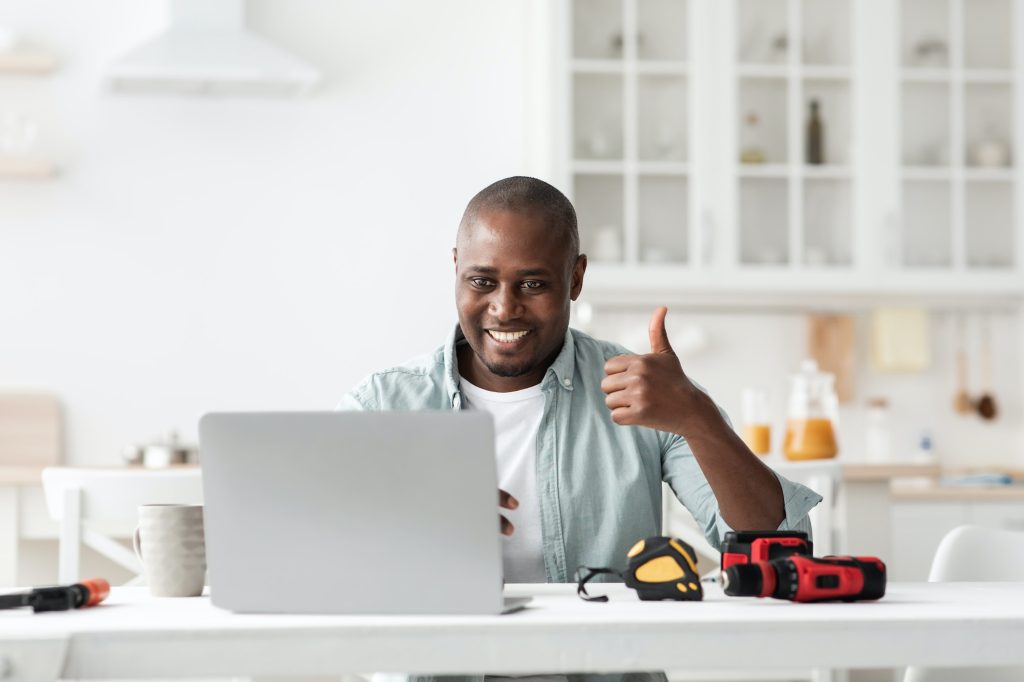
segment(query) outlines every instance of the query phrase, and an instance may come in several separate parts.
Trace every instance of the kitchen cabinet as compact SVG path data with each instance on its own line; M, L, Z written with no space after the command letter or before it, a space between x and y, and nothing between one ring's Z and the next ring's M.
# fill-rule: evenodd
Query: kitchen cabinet
M1021 108L1022 0L572 0L556 9L556 164L558 178L577 206L583 248L591 262L585 297L598 304L649 294L686 301L703 295L719 301L749 293L793 298L847 294L864 297L898 295L943 300L959 294L975 302L1018 301L1024 293L1020 174L1015 157L1024 119L1014 114Z
M917 581L927 579L935 552L944 535L959 525L971 524L1000 529L1024 531L1024 492L1010 489L998 489L987 495L982 491L961 490L961 496L955 496L956 490L946 492L946 496L930 499L921 493L902 495L897 491L891 513L892 541L892 560L890 568L890 580Z

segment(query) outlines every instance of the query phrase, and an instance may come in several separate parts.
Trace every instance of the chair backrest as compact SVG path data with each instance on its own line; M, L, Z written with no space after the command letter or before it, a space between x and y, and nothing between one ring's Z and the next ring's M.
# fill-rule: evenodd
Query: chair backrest
M44 393L12 392L0 392L0 465L45 467L60 464L62 449L62 423L60 406L56 396Z
M80 492L80 515L83 523L98 524L108 532L126 530L130 533L137 523L139 506L147 504L202 504L201 472L198 466L166 469L120 468L73 468L52 467L43 469L42 478L47 507L51 518L59 521L63 516L64 491L77 488Z
M929 582L940 582L969 581L973 582L1024 581L1024 532L965 525L955 528L945 535L936 551L929 576Z

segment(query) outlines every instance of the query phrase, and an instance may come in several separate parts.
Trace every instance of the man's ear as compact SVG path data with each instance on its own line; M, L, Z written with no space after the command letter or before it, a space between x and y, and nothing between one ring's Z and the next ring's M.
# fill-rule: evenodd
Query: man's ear
M587 256L584 254L580 254L577 259L572 271L570 295L571 300L576 301L582 290L584 276L587 265Z
M452 252L453 258L453 262L457 270L458 257L457 248L453 247Z

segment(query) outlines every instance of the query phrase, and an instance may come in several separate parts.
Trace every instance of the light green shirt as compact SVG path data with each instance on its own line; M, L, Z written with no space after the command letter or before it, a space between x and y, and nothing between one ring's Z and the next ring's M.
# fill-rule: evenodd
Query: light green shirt
M561 351L541 381L545 404L536 443L537 494L540 504L545 571L549 582L571 582L578 566L625 568L626 551L639 539L661 534L662 504L662 480L668 483L677 497L699 523L711 545L719 548L724 533L731 529L719 513L719 505L684 437L643 427L617 425L612 421L600 387L606 359L631 352L621 347L569 329ZM462 409L455 345L466 341L457 325L446 344L431 354L399 366L372 374L343 398L340 409L385 410ZM817 493L777 475L782 488L786 517L778 529L812 532L806 513L822 499Z
M719 513L719 505L684 437L643 427L617 425L612 421L600 387L607 359L631 352L620 346L595 339L579 331L569 329L561 351L541 381L545 404L536 443L537 495L539 499L545 570L548 582L571 582L579 566L625 568L626 552L638 539L661 535L662 480L668 483L677 497L699 523L712 547L720 547L723 534L731 529ZM456 345L466 341L457 325L445 344L430 355L370 375L342 399L338 409L367 410L458 410L463 408L457 364ZM807 514L822 498L817 493L777 475L782 488L786 517L778 529L812 532ZM618 682L665 679L660 673L633 673L617 675L569 675L569 682ZM478 680L484 678L416 677L417 681Z

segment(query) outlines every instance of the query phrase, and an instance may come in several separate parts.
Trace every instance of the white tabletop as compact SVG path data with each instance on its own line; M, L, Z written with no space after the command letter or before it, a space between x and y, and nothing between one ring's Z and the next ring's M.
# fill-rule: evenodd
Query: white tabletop
M265 675L322 675L372 671L467 674L476 673L624 671L699 668L887 667L907 664L952 665L1003 665L1024 663L1024 583L896 583L881 602L808 604L725 597L717 586L707 585L705 602L641 602L622 585L595 585L591 593L608 592L613 600L607 603L586 603L578 599L572 585L517 585L506 588L509 595L535 595L529 608L505 616L320 616L236 615L212 607L207 598L155 599L143 588L115 588L105 605L82 611L46 614L17 611L0 612L0 656L15 656L30 644L67 644L61 677L103 678Z

